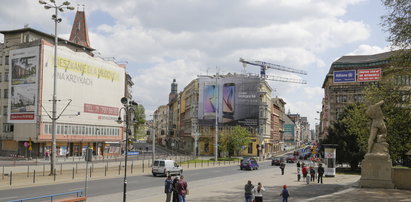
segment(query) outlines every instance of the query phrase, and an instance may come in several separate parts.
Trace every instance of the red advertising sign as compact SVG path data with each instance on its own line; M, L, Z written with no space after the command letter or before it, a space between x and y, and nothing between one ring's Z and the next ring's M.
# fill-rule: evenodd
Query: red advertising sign
M112 115L117 116L118 114L118 108L114 107L105 106L90 104L84 104L84 112L91 113L99 114Z
M34 114L11 114L10 116L10 120L34 120Z
M377 68L379 69L361 69L357 70L357 74L358 76L357 81L361 82L370 81L376 81L380 80L381 74L381 69Z

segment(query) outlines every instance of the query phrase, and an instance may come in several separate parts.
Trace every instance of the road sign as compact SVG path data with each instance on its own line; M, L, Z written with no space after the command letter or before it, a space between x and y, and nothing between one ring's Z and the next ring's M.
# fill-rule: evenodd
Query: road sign
M356 80L356 70L347 70L345 71L334 71L333 74L333 82L336 83L351 82L355 82Z
M127 155L139 155L139 152L137 151L131 151L127 152Z

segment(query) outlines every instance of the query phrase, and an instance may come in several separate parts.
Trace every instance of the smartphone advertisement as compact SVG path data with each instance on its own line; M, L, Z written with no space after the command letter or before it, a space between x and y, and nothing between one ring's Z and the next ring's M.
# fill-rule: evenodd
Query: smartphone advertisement
M200 100L198 117L199 119L199 123L203 125L214 125L217 112L218 122L231 125L256 126L258 121L258 100L258 89L260 81L258 77L228 77L218 79L207 77L201 77L199 80L199 93L200 91L199 100Z

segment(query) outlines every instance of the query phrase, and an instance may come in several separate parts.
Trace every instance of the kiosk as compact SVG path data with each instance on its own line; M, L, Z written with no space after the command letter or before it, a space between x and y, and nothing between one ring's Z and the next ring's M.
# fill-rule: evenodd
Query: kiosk
M336 171L336 149L338 145L336 144L324 144L324 158L326 166L325 167L325 177L335 177Z

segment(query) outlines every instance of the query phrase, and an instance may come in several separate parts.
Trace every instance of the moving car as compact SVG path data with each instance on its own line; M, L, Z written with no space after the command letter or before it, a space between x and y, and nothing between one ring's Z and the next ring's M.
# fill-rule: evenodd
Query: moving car
M259 166L256 160L252 158L245 158L245 160L244 158L240 164L240 170L246 169L247 170L256 170L260 167Z
M277 165L275 166L280 166L281 163L284 162L284 158L282 157L276 157L272 159L271 164L272 166Z
M157 176L159 174L168 176L171 175L175 174L176 175L181 175L183 172L183 168L177 164L174 160L155 160L153 165L152 168L152 172L153 176Z
M286 162L289 163L295 163L297 159L295 156L291 155L289 155L288 157L287 155Z

